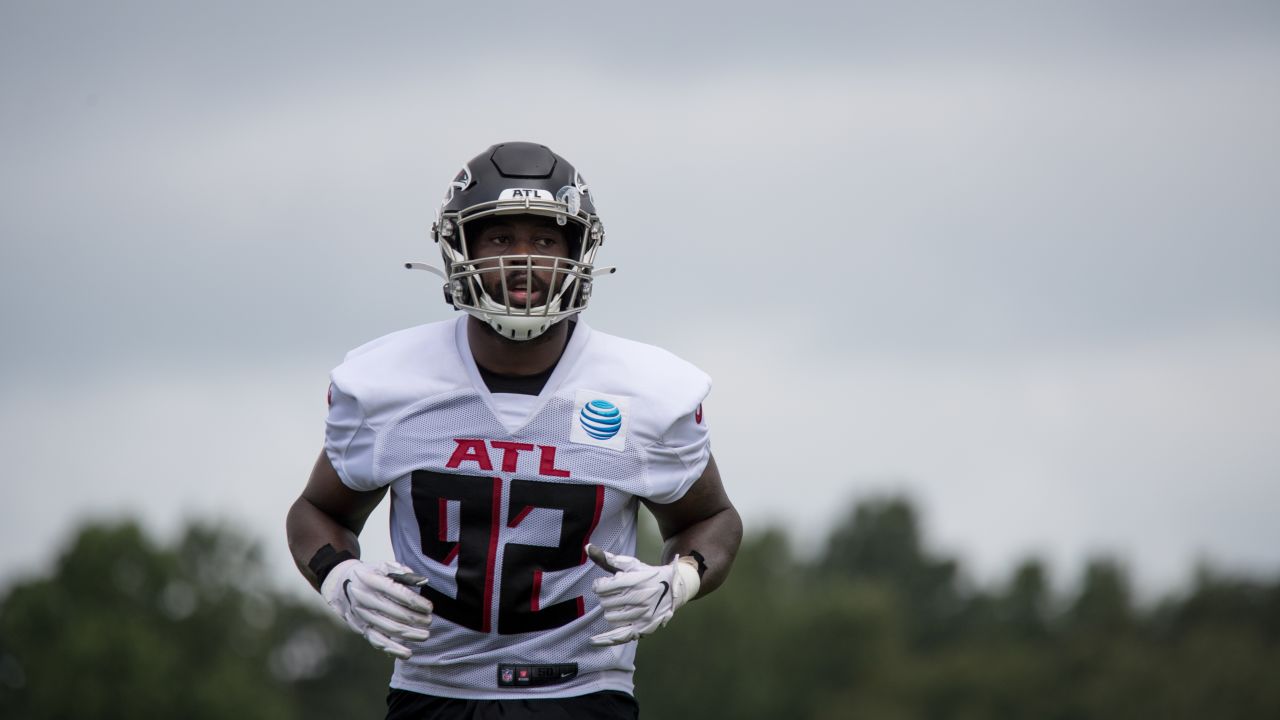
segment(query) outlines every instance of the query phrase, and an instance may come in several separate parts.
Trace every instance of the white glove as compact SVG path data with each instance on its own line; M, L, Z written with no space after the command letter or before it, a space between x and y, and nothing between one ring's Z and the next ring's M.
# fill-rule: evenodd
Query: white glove
M431 623L433 606L414 589L388 578L388 573L410 573L410 569L398 563L385 562L375 566L356 559L348 559L334 567L325 578L320 590L326 602L353 630L362 635L375 647L399 659L408 659L413 653L402 643L425 640L430 636L427 628Z
M677 558L667 565L651 566L632 557L604 552L604 557L617 571L613 576L595 579L593 586L605 611L604 618L615 628L590 638L593 645L602 646L622 644L650 634L665 626L675 612L697 594L701 581L696 561L692 558Z

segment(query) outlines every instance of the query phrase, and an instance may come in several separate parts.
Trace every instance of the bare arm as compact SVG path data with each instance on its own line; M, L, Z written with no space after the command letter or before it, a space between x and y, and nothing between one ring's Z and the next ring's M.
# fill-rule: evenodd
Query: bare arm
M657 519L660 533L664 539L663 562L669 562L675 555L688 556L694 549L704 557L707 567L697 598L714 591L726 579L741 542L743 529L740 517L726 494L713 456L702 475L680 500L666 505L645 501L645 505Z
M353 491L343 484L325 452L321 451L304 490L289 510L286 521L288 544L296 565L314 588L319 589L319 581L307 565L317 551L326 544L331 544L336 551L349 551L356 557L360 556L358 537L369 515L386 494L386 488L365 492Z

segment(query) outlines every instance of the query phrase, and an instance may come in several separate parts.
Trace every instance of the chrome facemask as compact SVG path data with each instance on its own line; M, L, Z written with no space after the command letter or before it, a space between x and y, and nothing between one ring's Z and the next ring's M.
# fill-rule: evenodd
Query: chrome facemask
M547 190L514 188L503 191L501 199L472 206L455 213L441 213L433 227L433 235L439 244L446 269L442 271L424 263L406 263L407 268L428 270L444 279L446 296L454 306L483 321L503 336L513 340L527 340L540 336L557 322L585 309L591 297L593 279L616 271L615 267L593 268L594 255L605 238L599 219L580 213L580 190L573 186L565 186L552 198ZM581 229L580 236L571 240L579 249L577 258L530 255L506 255L473 260L467 256L465 223L489 216L527 214L554 218L560 226L572 224ZM526 294L537 285L545 285L546 295L538 305L532 305L532 294L527 294L523 302L512 302L510 283L520 284L521 273ZM497 294L495 298L485 287L489 279Z

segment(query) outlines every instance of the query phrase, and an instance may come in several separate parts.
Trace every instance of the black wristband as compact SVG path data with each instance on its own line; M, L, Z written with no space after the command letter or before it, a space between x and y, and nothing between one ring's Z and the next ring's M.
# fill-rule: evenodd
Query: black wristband
M704 577L707 567L704 556L696 550L689 550L689 556L694 558L697 562L697 571L700 578Z
M317 578L319 583L323 584L324 580L334 567L349 559L355 559L354 554L346 550L338 551L330 544L326 544L316 552L308 563L308 567Z

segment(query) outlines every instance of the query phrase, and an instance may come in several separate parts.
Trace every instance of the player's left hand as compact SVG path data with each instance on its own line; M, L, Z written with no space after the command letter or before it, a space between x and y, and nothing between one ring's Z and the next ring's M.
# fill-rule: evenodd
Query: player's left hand
M700 587L700 579L697 562L692 558L677 558L667 565L653 566L644 563L633 557L604 552L603 556L616 572L613 576L596 579L593 586L605 611L604 617L614 628L591 638L592 645L603 646L622 644L650 634L665 626L676 611L696 595Z

